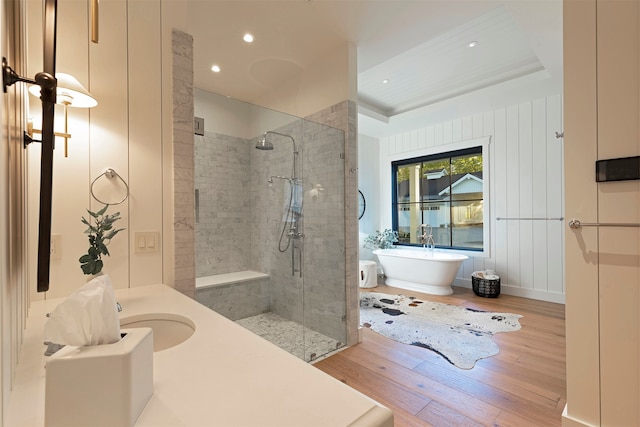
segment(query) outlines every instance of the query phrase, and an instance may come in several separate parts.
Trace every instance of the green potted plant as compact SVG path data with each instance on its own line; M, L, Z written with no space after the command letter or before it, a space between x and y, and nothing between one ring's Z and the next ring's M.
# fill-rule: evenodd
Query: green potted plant
M113 228L114 223L121 218L119 211L111 215L105 213L110 205L107 204L97 212L93 212L88 209L87 210L94 222L93 224L83 216L81 222L88 226L84 233L88 234L89 246L87 253L81 256L79 259L83 273L87 275L94 275L100 273L103 267L102 255L111 256L107 247L113 237L125 228L117 229Z
M390 229L385 229L383 232L377 231L373 234L367 236L364 242L364 247L370 249L387 249L393 247L393 243L398 242L398 232Z

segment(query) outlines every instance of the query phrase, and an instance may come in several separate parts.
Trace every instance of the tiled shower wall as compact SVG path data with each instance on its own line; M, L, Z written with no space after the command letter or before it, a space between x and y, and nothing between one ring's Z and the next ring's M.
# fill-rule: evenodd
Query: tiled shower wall
M252 269L271 273L271 312L306 326L346 344L345 301L345 234L344 211L344 132L304 120L299 120L288 126L276 130L295 138L299 153L297 162L303 178L303 220L301 226L305 238L301 240L292 239L289 244L302 246L302 261L298 257L300 250L296 254L296 270L301 266L303 279L297 271L292 274L291 249L281 252L286 248L288 225L282 223L290 186L285 180L275 179L272 187L267 184L268 177L275 175L291 177L293 160L292 145L286 138L274 136L274 151L252 151L252 199L254 203ZM280 241L284 226L285 237Z
M305 118L344 131L344 167L343 171L344 187L344 233L345 239L343 251L345 266L345 285L344 294L346 306L347 345L357 344L359 338L359 283L358 274L359 270L358 259L358 176L357 172L358 162L358 147L357 104L353 101L343 101L309 116Z
M181 292L191 297L195 296L194 239L194 190L193 173L194 169L193 126L194 107L193 100L193 36L174 29L172 35L173 69L173 121L174 201L174 246L175 288Z
M299 153L297 157L298 175L303 177L303 198L304 214L300 226L305 235L304 239L289 241L286 235L290 226L284 222L290 188L287 180L276 179L271 186L267 181L272 175L293 177L293 144L289 138L270 134L269 139L274 145L274 150L262 151L254 149L257 138L250 140L208 132L195 138L195 179L198 198L196 220L196 269L198 277L250 269L270 274L271 311L283 317L308 326L343 343L347 342L345 316L346 312L345 297L344 132L301 119L273 130L294 137ZM292 275L292 261L290 245L304 246L302 251L296 251L296 270L302 267L303 279L297 271Z
M197 193L195 234L196 258L196 277L200 277L246 270L250 268L251 246L251 227L252 211L249 182L251 174L249 149L252 149L248 141L240 138L205 131L205 136L195 136L195 189Z

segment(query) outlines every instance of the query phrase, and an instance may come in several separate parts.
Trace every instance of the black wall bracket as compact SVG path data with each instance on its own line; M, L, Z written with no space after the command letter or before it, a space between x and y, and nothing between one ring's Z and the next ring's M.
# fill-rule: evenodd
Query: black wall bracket
M37 84L35 80L19 76L8 64L7 59L3 56L2 61L3 88L4 93L7 93L7 88L17 82L24 82L32 84Z

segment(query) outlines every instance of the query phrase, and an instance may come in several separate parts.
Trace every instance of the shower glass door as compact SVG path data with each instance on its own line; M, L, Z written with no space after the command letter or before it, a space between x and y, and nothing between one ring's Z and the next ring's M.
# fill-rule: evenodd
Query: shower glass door
M339 348L346 343L344 191L344 133L340 130L289 115L196 89L195 94L195 117L205 116L204 135L195 136L196 228L196 274L201 284L210 281L218 285L196 288L196 299L300 358L311 361ZM229 282L219 281L220 277L230 277Z
M303 263L304 290L303 301L305 332L304 338L305 348L305 361L315 360L345 345L346 341L346 325L345 318L346 308L345 267L344 162L343 157L345 140L344 131L308 121L303 123L304 131L304 178L305 182L304 215L305 236L304 240Z

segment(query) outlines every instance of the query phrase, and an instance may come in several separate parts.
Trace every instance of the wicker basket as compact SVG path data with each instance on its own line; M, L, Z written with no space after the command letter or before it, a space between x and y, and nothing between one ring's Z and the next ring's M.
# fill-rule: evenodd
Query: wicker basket
M500 294L500 278L496 279L485 279L477 277L474 275L472 275L472 287L473 291L477 296L491 298L497 298Z

